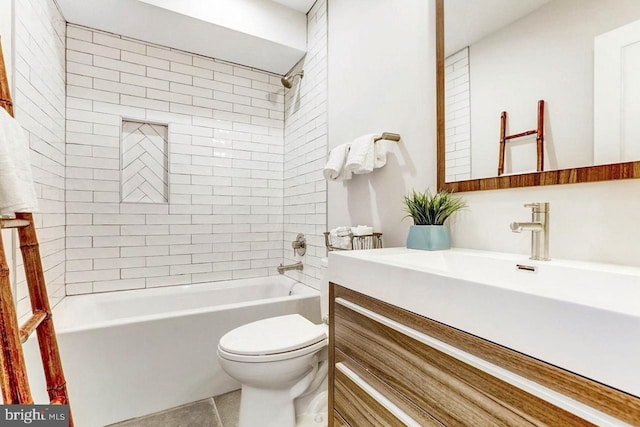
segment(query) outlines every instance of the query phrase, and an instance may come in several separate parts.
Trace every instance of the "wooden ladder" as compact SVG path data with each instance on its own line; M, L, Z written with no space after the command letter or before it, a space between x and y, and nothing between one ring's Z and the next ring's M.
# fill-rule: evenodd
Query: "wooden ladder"
M536 134L537 154L537 171L542 172L544 168L544 114L545 100L539 100L538 103L537 129L511 135L506 135L507 121L507 111L502 111L500 121L501 125L500 132L499 153L498 176L504 175L504 170L506 143L510 140Z
M33 315L19 328L2 237L0 232L0 368L2 395L5 404L33 404L22 347L32 333L36 330L49 397L51 404L69 404L68 396L44 277L35 226L32 213L16 213L16 219L0 219L0 229L17 229ZM13 108L2 50L0 42L0 104L13 118ZM69 426L74 426L69 410Z

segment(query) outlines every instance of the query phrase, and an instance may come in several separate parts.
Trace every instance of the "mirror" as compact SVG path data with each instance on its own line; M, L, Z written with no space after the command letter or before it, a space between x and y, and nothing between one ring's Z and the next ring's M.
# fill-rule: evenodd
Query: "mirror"
M640 56L640 0L482 0L437 0L438 110L438 188L461 191L640 177Z

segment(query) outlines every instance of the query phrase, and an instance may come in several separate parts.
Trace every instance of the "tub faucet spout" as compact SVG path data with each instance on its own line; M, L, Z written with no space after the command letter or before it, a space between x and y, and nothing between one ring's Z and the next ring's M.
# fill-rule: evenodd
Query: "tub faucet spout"
M535 203L526 204L525 207L532 209L532 218L531 222L513 222L510 226L512 232L519 233L523 231L531 231L531 254L530 259L535 260L549 260L549 202Z
M302 271L303 269L303 263L300 261L296 263L288 265L284 265L281 263L277 268L278 273L280 274L284 274L284 272L292 270L297 270Z

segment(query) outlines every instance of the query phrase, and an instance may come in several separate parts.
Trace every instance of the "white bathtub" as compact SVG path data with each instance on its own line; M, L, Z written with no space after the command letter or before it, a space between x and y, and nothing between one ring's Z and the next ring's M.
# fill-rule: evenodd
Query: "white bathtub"
M240 385L225 374L219 366L216 354L217 341L228 331L247 322L284 314L299 313L316 323L320 322L319 292L282 276L265 278L66 297L53 311L55 324L74 417L78 427L98 427L238 389ZM36 339L32 338L24 347L34 399L43 403L47 400ZM293 284L293 295L288 295Z

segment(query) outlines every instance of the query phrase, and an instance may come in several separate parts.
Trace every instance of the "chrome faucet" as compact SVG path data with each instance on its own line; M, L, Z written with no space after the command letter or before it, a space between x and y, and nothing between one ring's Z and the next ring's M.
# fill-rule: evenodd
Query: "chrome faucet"
M518 233L525 231L532 231L531 242L531 254L530 259L535 260L549 260L549 202L542 202L526 204L523 207L532 209L532 222L513 222L510 226L512 231Z
M302 271L303 269L303 264L301 261L296 263L288 265L284 265L281 263L277 268L278 273L280 274L284 274L284 272L292 270L298 270Z

